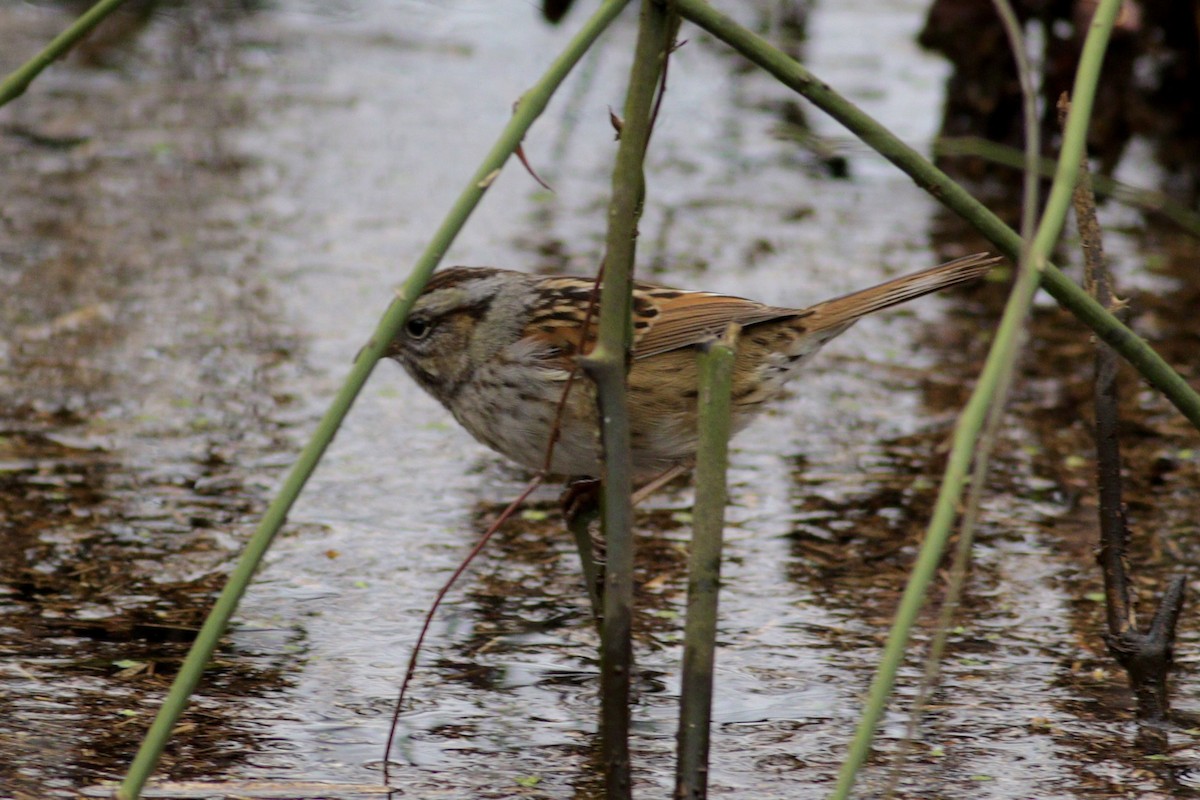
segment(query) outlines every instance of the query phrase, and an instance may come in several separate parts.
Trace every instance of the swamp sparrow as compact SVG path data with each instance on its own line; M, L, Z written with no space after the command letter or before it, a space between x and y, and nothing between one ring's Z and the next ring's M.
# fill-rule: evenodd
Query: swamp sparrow
M576 356L589 351L595 340L598 303L592 278L540 276L493 268L454 267L435 274L411 310L405 327L387 350L423 388L441 402L470 433L486 445L526 467L541 469L565 385L576 368ZM636 283L632 298L633 348L627 383L635 479L642 480L691 462L697 446L697 346L722 335L731 321L743 327L736 348L732 395L733 431L740 430L799 370L805 360L864 315L982 276L1001 259L979 253L802 309L776 307L732 296ZM601 455L594 385L582 374L574 379L564 406L549 471L573 477L599 475Z

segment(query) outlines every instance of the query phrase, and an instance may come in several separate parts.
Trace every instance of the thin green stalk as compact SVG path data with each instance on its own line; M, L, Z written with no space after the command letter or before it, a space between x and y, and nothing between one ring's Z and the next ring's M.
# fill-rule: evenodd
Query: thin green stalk
M808 70L752 32L711 8L704 0L673 0L679 14L722 40L819 107L911 177L922 188L975 227L1014 261L1019 259L1021 237L988 209L916 151L832 89ZM1051 264L1045 263L1041 268L1041 286L1101 339L1115 349L1150 383L1159 390L1200 430L1200 396L1145 342Z
M857 735L832 797L847 798L868 749L903 657L906 641L941 557L969 466L974 443L987 415L990 402L1017 353L1022 323L1040 278L1046 289L1123 355L1168 396L1192 422L1200 428L1200 398L1148 346L1092 300L1085 292L1046 262L1046 256L1060 229L1066 206L1057 196L1063 190L1056 184L1029 260L1041 269L1040 277L1032 269L1020 272L976 389L959 419L945 475L927 536L903 597ZM675 0L681 15L705 28L820 106L916 180L920 185L981 230L1010 256L1017 258L1023 242L1019 236L950 179L863 112L847 102L794 61L699 0ZM1077 76L1075 93L1089 98L1080 108L1089 112L1095 83L1118 0L1105 0L1098 9ZM1065 145L1055 182L1068 181L1066 196L1068 201L1088 120L1082 112L1068 126L1068 135L1076 139ZM1074 156L1076 165L1062 163Z
M1121 4L1119 0L1102 0L1095 12L1081 53L1071 97L1071 106L1064 129L1062 145L1055 174L1042 218L1031 249L1035 267L1040 269L1058 240L1070 206L1084 155L1095 94L1113 24Z
M874 736L887 704L914 625L949 539L980 432L990 415L994 421L1009 387L1028 311L1039 282L1036 266L1046 264L1049 251L1057 240L1071 198L1088 127L1090 112L1105 50L1121 0L1102 0L1086 39L1072 93L1083 100L1069 119L1050 196L1031 246L1022 253L1021 268L1002 317L1001 325L977 384L957 424L947 468L919 557L903 596L859 726L831 798L837 800L848 798L861 768L868 756ZM1036 152L1029 161L1036 165ZM1066 203L1062 202L1064 183Z
M1040 141L1033 71L1028 60L1019 22L1009 0L992 0L1008 38L1021 88L1025 141L1022 212L1021 217L1020 298L1026 298L1012 350L1014 358L1000 367L981 433L974 447L974 467L971 477L966 505L959 531L959 539L937 624L925 661L925 665L917 696L911 707L904 741L893 767L886 797L893 797L905 758L916 736L920 720L938 678L941 661L951 624L965 584L982 497L985 489L991 455L1003 417L1016 368L1016 357L1023 344L1031 299L1036 289L1037 279L1031 256L1037 218L1038 180L1037 168L1040 155ZM949 530L926 539L948 538ZM909 631L903 634L907 642Z
M612 800L624 800L632 795L628 735L630 718L629 695L632 655L631 635L633 582L632 493L633 473L630 448L630 426L625 391L627 361L631 338L631 298L637 227L644 197L643 160L651 128L651 112L655 91L672 38L671 14L653 0L643 0L638 35L624 111L624 121L613 174L613 193L609 204L606 248L596 347L579 363L596 384L604 455L602 517L606 546L604 609L601 637L601 742L606 780L606 796Z
M1200 237L1200 215L1159 191L1153 191L1127 184L1105 175L1091 175L1093 189L1097 194L1111 198L1125 205L1160 215L1193 236ZM1021 170L1024 165L1024 154L1015 148L975 136L937 138L933 145L934 156L975 156L999 165ZM1037 171L1041 177L1049 178L1053 176L1056 168L1056 160L1044 157L1039 159Z
M400 329L416 297L457 234L514 149L544 109L556 88L604 29L617 15L629 0L606 0L584 25L539 81L521 98L512 117L434 235L399 294L386 311L314 433L290 471L278 495L273 500L243 552L224 589L211 610L137 754L117 795L122 800L137 798L158 761L168 739L198 682L245 590L266 551L374 367Z
M603 611L598 582L601 566L595 558L595 550L590 530L590 524L599 515L593 511L582 510L568 519L567 526L573 536L580 556L582 572L592 611L593 619L598 625L603 618Z
M0 107L22 95L34 79L52 63L63 55L98 24L126 0L100 0L53 40L41 51L7 76L0 83Z
M698 444L695 480L694 524L688 571L688 589L678 735L678 755L674 799L679 800L702 800L707 796L711 710L712 704L723 527L727 495L726 476L729 437L731 433L731 393L736 331L730 331L723 341L712 345L699 355Z
M992 0L1004 27L1014 59L1022 95L1022 110L1025 138L1022 203L1022 210L1020 224L1021 247L1019 265L1022 270L1030 269L1029 257L1033 244L1037 219L1038 189L1038 166L1040 155L1040 130L1038 121L1036 92L1032 68L1028 59L1020 24L1012 7L1008 0Z
M952 525L957 514L957 507L971 462L974 444L988 412L992 397L1002 380L1005 369L1015 359L1027 310L1038 287L1037 272L1030 271L1019 274L1001 319L995 339L975 388L955 427L953 444L933 514L924 541L897 609L895 620L869 693L856 735L831 798L835 800L848 798L857 774L869 754L871 743L894 685L895 677L903 660L910 632L924 603L926 592L936 575Z

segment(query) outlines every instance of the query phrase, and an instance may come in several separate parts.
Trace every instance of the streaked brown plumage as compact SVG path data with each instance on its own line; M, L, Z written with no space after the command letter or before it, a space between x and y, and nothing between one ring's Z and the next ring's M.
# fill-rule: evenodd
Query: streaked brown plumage
M538 470L544 464L547 441L562 393L581 350L582 326L593 298L593 280L574 277L544 277L500 269L453 267L435 275L415 304L405 328L388 350L423 388L445 405L462 425L480 441L522 465ZM737 297L637 283L633 298L634 344L627 386L635 472L643 479L692 460L696 447L697 345L722 334L731 321L743 326L734 366L733 428L739 431L797 373L804 360L865 315L947 287L974 280L989 271L1000 259L977 254L802 309L776 307ZM551 465L552 472L572 476L596 476L601 458L593 385L582 375L572 383ZM596 327L594 310L584 349L590 349Z

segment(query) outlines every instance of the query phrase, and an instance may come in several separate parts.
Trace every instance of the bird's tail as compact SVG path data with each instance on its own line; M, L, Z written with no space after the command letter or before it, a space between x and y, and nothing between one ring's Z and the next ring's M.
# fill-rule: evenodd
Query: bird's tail
M809 313L802 318L803 326L811 331L828 328L844 328L865 315L956 285L976 280L985 274L1003 259L986 253L980 253L957 259L947 263L820 303L806 309Z

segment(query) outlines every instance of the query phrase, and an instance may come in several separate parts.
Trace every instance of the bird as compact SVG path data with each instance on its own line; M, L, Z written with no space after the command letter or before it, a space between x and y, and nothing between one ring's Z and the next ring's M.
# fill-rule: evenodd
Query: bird
M451 267L435 273L411 307L403 327L385 350L476 439L521 466L571 478L601 476L603 458L594 383L579 374L579 357L588 354L598 335L598 286L593 278L538 275L491 267ZM634 480L643 482L669 471L686 469L694 459L698 438L698 349L722 335L732 322L740 327L733 367L731 427L735 433L745 428L823 346L865 316L930 293L979 279L1002 259L981 252L803 308L780 307L716 292L680 289L636 281L632 291L632 348L626 378ZM547 459L548 442L557 428L553 449Z

